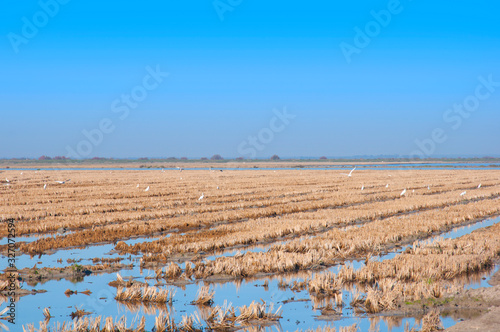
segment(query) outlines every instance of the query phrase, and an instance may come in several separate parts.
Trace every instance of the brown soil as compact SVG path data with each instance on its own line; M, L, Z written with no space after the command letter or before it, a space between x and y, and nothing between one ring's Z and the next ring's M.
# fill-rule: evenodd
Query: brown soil
M65 279L71 281L82 281L84 277L93 273L106 273L117 272L123 269L131 269L133 265L126 265L118 263L99 265L96 266L92 265L70 266L58 268L25 268L18 271L19 275L26 284L33 286L39 283L44 283L49 280L58 280Z
M476 290L467 290L457 298L460 302L460 306L467 308L481 308L476 316L477 317L459 317L460 319L464 319L464 321L459 322L451 328L445 330L449 332L460 332L472 331L491 332L500 330L500 271L497 271L488 282L493 287L474 289Z

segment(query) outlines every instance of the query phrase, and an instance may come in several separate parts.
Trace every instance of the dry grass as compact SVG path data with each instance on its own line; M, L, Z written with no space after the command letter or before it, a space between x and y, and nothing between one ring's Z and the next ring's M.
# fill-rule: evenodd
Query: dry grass
M15 219L17 235L45 235L32 243L18 241L20 253L39 254L50 250L115 242L115 249L128 254L142 254L141 267L154 265L156 279L165 279L168 284L181 279L187 280L226 277L239 278L258 277L263 274L283 276L287 273L312 273L308 279L291 283L280 282L278 287L296 290L306 289L328 309L343 310L342 292L353 282L359 291L350 304L359 311L375 313L393 309L402 300L444 296L461 288L458 278L488 269L500 251L500 225L459 239L416 244L404 253L384 262L377 262L370 258L418 240L426 239L455 227L500 214L500 170L402 170L380 171L358 170L351 179L341 175L341 171L288 170L276 172L266 170L213 172L203 171L153 171L23 172L6 171L4 175L11 180L11 186L0 186L0 219ZM281 314L264 303L253 302L247 306L235 309L229 304L214 307L200 306L198 316L186 317L178 324L166 313L156 319L169 329L197 329L202 320L212 329L230 329L255 320L277 320ZM135 284L126 281L118 275L114 284L118 287L116 299L131 306L164 304L172 301L173 294L169 290ZM366 266L357 270L346 264L338 274L316 272L350 259L365 259ZM88 271L102 271L116 267L121 258L95 258ZM206 286L199 288L195 304L212 304L214 293ZM153 238L148 242L128 246L125 240L138 237ZM118 325L128 329L126 322L114 322L107 317L104 328L109 330ZM228 250L242 250L232 257L218 256ZM54 184L55 179L73 179L63 185ZM264 248L264 252L251 252L258 246ZM0 237L6 236L6 229L0 228ZM186 262L186 268L182 270L180 262ZM197 200L203 191L205 199ZM0 289L6 287L0 279ZM214 254L216 258L204 259Z
M326 326L320 327L319 327L315 329L308 329L303 331L306 332L351 332L355 332L359 331L359 328L357 324L353 324L353 325L345 327L340 327L338 331L335 327ZM304 330L297 330L294 332L301 332Z
M144 316L139 319L138 317L129 325L125 316L117 318L113 321L113 317L108 317L99 316L95 317L89 317L74 319L72 324L62 323L56 323L52 326L47 325L49 321L39 322L39 328L36 328L34 324L28 324L22 327L24 332L110 332L120 331L141 332L145 331L146 320ZM181 324L176 324L168 312L161 311L159 315L155 317L155 322L154 327L156 332L201 332L202 329L194 317L183 316Z
M237 318L237 322L244 323L251 321L260 320L273 321L278 320L282 318L281 313L281 305L277 310L273 312L273 306L272 302L268 307L266 302L262 301L262 303L257 303L259 302L252 301L251 305L239 307L240 314Z
M210 290L210 286L201 286L198 290L196 299L192 302L192 304L209 306L213 303L213 298L215 294L215 290Z
M281 306L276 310L273 309L273 304L268 305L263 301L260 303L253 301L250 305L237 308L231 307L233 306L225 300L223 305L217 305L209 311L203 312L195 315L198 321L204 320L209 328L215 330L221 330L232 329L239 326L251 325L260 322L278 321L281 317ZM235 314L237 309L240 313L239 315Z
M115 297L116 300L122 302L143 302L166 303L172 303L175 291L171 289L161 289L156 287L148 286L133 285L132 287L128 288L119 288Z
M439 330L442 330L443 328L440 318L439 312L436 310L432 310L423 317L422 322L421 332L431 332Z
M365 294L357 293L353 294L351 306L362 312L377 313L386 310L391 310L404 301L412 301L430 298L440 298L460 291L465 283L469 281L469 274L473 277L479 272L487 270L492 265L492 261L500 256L500 223L486 228L477 230L467 235L455 239L441 240L414 244L412 249L404 252L391 259L380 262L368 260L366 265L358 270L354 270L351 265L345 265L337 275L330 272L317 274L309 281L309 291L317 296L331 296L337 294L347 285L354 282L361 286L365 285Z
M394 176L388 179L386 171L359 171L355 177L346 179L336 171L306 171L298 174L294 171L280 171L279 175L271 171L230 171L215 175L208 171L184 171L180 177L179 172L139 171L125 171L109 173L104 171L73 172L69 171L29 173L22 176L15 172L5 172L15 183L7 188L0 188L1 218L15 218L18 235L55 233L59 228L67 228L67 233L29 243L20 243L20 251L38 254L49 249L79 246L102 242L113 242L132 237L145 236L176 230L187 230L186 235L172 234L171 238L130 247L121 243L118 248L133 252L138 250L168 254L182 252L196 252L227 248L236 245L275 240L282 237L313 233L331 227L355 222L359 219L369 222L377 218L426 209L435 209L500 193L496 171L467 171L467 180L462 180L460 171L393 171ZM64 185L49 185L47 190L43 190L43 184L60 178L72 178ZM135 186L138 181L153 188L147 192ZM400 197L400 188L413 188L407 195ZM206 199L198 203L199 192L206 192ZM200 227L205 231L200 235L191 230ZM465 198L458 195L465 189L469 191ZM288 216L285 220L276 221L276 216ZM364 191L359 190L361 183L366 187ZM386 182L391 182L391 187L385 188ZM477 182L484 184L477 190Z

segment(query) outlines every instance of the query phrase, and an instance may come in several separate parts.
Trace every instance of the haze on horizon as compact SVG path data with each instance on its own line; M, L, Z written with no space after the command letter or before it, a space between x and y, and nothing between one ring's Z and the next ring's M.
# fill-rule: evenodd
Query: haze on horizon
M500 37L499 4L492 1L455 1L453 5L422 0L336 2L321 0L310 2L278 2L238 0L124 2L119 5L94 1L43 0L26 2L5 1L0 16L0 111L0 157L38 157L42 155L80 157L209 157L217 153L224 157L267 158L274 154L287 157L300 156L408 155L427 157L500 155Z

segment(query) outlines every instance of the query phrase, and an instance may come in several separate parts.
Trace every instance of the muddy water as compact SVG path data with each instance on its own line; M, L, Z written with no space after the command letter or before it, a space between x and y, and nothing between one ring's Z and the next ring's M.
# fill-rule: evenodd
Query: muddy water
M176 292L172 306L159 308L138 306L130 307L117 303L114 299L117 290L107 284L117 278L115 273L98 274L93 274L84 278L82 282L60 281L50 281L31 287L24 284L25 288L44 289L46 293L24 296L17 303L16 328L25 324L44 320L42 310L47 306L54 317L50 322L71 322L70 314L75 307L92 313L92 316L99 315L118 317L125 315L129 324L138 316L146 315L146 329L152 329L155 316L162 310L169 310L179 323L182 316L193 313L199 309L190 304L202 282L189 284L181 287L171 286L158 286L174 288ZM210 284L215 290L215 304L223 304L226 299L234 306L248 305L254 300L262 299L268 303L274 303L276 308L281 305L283 318L270 330L291 330L311 328L327 325L339 327L357 323L362 331L368 331L370 327L384 331L402 331L407 321L412 327L415 322L415 317L392 316L388 317L371 317L356 314L349 304L352 297L352 289L343 291L344 306L338 315L325 317L317 307L321 305L310 296L307 291L294 292L289 289L278 289L279 277L269 278L268 286L264 287L265 278L258 280L244 280L236 282L214 283ZM25 254L18 259L18 268L31 267L39 261L38 267L67 266L66 260L84 258L87 262L83 261L78 264L89 264L88 259L95 257L119 257L113 252L114 244L98 246L92 246L85 249L60 250L51 255L31 258ZM147 282L151 285L156 284L157 280L146 278L154 275L154 271L139 268L138 256L126 255L125 264L132 262L135 267L131 270L124 270L119 273L125 278L132 277L138 281ZM489 226L500 221L499 217L455 229L438 237L445 238L455 238L469 233L476 229ZM466 286L474 288L488 286L487 281L489 275L498 270L497 268L482 276L487 279L476 278ZM441 319L445 328L456 323L451 317ZM405 248L401 248L396 252L390 253L378 258L382 260L392 258ZM356 269L363 266L363 262L354 261L350 262ZM68 297L63 293L67 289L79 292ZM336 272L342 266L334 266L328 270ZM234 255L238 250L221 253L225 255ZM249 250L266 250L266 246L259 248L245 248ZM132 244L145 239L134 239L126 242ZM81 294L86 290L92 291L90 295ZM304 277L298 277L294 279L301 282ZM57 263L57 259L63 259L63 264ZM286 300L294 300L287 303L281 303ZM5 306L1 304L0 310Z

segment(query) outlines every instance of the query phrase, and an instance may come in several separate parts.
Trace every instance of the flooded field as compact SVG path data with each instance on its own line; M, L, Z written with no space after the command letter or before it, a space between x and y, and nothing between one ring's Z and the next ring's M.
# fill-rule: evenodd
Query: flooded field
M290 331L313 329L347 331L415 331L440 326L446 328L483 313L489 303L485 299L461 296L476 289L490 287L489 278L497 272L500 247L500 171L496 169L371 169L361 168L352 169L128 169L2 170L0 176L0 248L3 272L0 276L0 327L16 331L57 331L76 330L103 331L134 329L147 331L250 330ZM11 303L15 304L15 325L9 323L9 311L1 312Z

